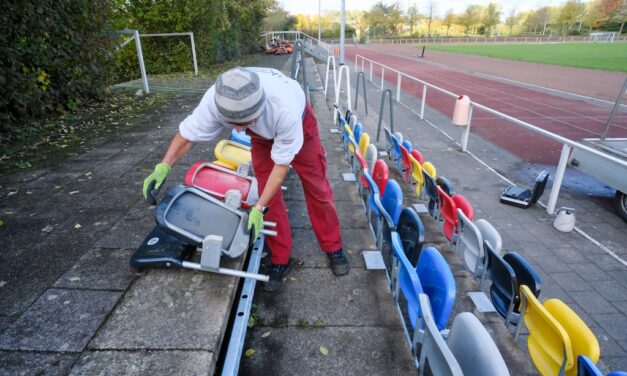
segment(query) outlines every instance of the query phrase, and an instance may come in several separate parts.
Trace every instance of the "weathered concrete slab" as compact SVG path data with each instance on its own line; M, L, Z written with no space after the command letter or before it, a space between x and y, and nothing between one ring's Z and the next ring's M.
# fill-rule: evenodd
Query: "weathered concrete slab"
M69 374L72 376L101 374L114 375L203 375L211 374L215 364L215 357L213 353L208 351L87 351L80 358Z
M89 345L89 349L199 349L215 351L220 344L226 325L226 318L234 296L236 279L211 273L196 272L188 270L150 270L135 282L98 333ZM163 328L168 328L166 336ZM229 267L235 267L232 262Z
M92 249L82 256L77 263L60 278L57 281L53 286L60 288L71 288L101 290L125 290L136 277L137 275L131 271L128 262L134 251L126 249L115 250L99 249Z
M50 289L38 299L36 303L0 335L0 349L11 350L73 352L82 351L122 294L118 292L79 290Z
M252 357L243 357L239 375L338 375L405 375L416 374L409 349L405 342L403 330L378 327L338 327L310 328L283 328L261 327L254 330L250 336L246 348L253 348L256 352ZM321 346L329 351L325 356L321 351ZM262 336L269 332L267 336Z
M75 354L60 354L40 353L24 352L0 351L0 375L5 376L47 375L45 376L67 375L73 364L79 356Z
M365 214L365 209L360 203L352 201L351 202L345 201L345 205L338 206L336 203L337 212L339 219L341 228L364 229L369 229ZM309 218L307 208L304 201L287 201L286 203L289 218L292 229L301 228L311 228L311 224Z
M371 271L354 268L345 276L334 276L329 268L295 268L289 275L280 291L272 293L261 291L256 295L258 307L256 311L260 318L266 325L279 326L313 325L318 320L329 326L381 326L398 328L400 325L384 272L380 270Z
M304 267L313 268L329 268L329 261L327 256L319 247L312 229L292 229L292 235L293 246L292 249L292 256L302 262ZM364 268L365 266L362 254L362 250L375 250L375 244L369 230L355 229L342 229L341 233L344 251L351 268Z

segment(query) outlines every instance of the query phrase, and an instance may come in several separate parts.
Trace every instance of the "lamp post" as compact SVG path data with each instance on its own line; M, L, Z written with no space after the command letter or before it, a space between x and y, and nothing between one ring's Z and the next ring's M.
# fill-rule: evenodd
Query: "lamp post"
M341 65L345 64L345 53L344 49L345 41L345 0L341 0L341 17L340 38L340 63Z
M321 0L319 0L319 10L318 27L318 41L321 41Z

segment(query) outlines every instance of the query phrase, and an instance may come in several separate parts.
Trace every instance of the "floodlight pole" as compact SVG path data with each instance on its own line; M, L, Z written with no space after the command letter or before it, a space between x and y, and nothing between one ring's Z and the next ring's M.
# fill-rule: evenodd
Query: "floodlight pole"
M345 0L341 0L341 18L340 39L340 65L346 64L345 63L345 52L344 48L345 44Z
M318 41L321 41L321 0L319 0L318 3L319 3L319 7L318 7L319 12L318 17L319 15L318 22Z

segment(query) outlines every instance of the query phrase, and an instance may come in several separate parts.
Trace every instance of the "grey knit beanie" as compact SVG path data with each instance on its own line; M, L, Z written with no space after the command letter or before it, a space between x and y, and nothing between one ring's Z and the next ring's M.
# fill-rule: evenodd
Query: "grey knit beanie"
M265 97L263 90L260 85L260 80L258 74L252 71L244 68L239 67L230 70L219 76L215 84L215 93L214 100L223 121L230 123L245 123L250 121L259 117L264 109Z

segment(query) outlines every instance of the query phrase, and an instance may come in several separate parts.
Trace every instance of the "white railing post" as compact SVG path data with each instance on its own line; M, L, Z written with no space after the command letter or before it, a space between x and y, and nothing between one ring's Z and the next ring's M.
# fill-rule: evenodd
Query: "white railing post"
M342 65L339 69L339 75L337 79L337 84L335 88L335 103L339 108L339 104L340 90L343 76L342 72L345 72L346 80L347 108L348 110L352 110L351 103L351 95L350 76L349 69L347 65Z
M373 80L373 63L371 59L370 61L370 81L372 84Z
M327 59L327 64L325 78L325 82L324 87L325 99L327 95L327 94L330 65L331 61L333 64L333 82L335 86L337 82L336 68L335 59L333 55L329 55Z
M465 128L462 134L461 142L461 151L463 152L467 152L467 146L469 135L472 119L473 109L473 105L471 104L469 108L468 119L468 123Z
M198 76L198 72L197 59L195 45L194 36L193 32L190 32L191 45L192 49L192 54L194 67L195 75Z
M361 70L359 71L363 72L364 70L364 65L365 61L363 57L362 56L361 65Z
M424 112L426 99L427 89L427 85L425 84L423 84L422 99L421 101L420 118L422 121L424 118Z
M549 199L546 210L548 214L553 215L556 206L557 200L561 186L565 171L572 148L570 145L564 144L562 150L558 166L557 167L556 174L551 191Z
M137 52L143 84L144 88L144 92L147 94L149 93L149 89L146 70L145 68L143 56L140 39L139 31L135 29L134 33Z
M385 69L382 65L381 76L381 91L385 90L384 89L384 77Z
M357 71L357 67L358 55L356 55L355 58L355 71Z
M397 85L396 96L397 102L400 102L401 81L401 73L399 72L397 72Z

